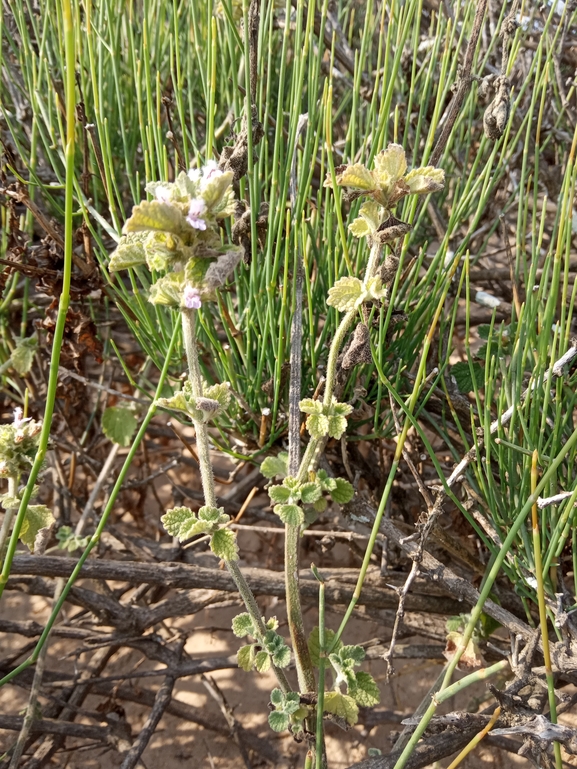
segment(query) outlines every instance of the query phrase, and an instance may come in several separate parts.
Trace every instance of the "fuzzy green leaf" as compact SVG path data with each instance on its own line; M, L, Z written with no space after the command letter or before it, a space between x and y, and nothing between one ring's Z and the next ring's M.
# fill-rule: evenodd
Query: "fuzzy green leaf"
M51 510L47 507L43 505L29 505L26 511L25 517L21 528L19 537L22 542L27 545L30 551L33 552L36 538L39 532L43 529L49 528L55 521Z
M270 697L271 704L277 708L284 703L284 695L281 689L276 688L272 690Z
M269 496L272 502L277 503L284 503L288 501L291 496L291 490L283 485L276 485L269 488L268 491Z
M300 496L303 503L308 504L312 504L318 500L321 497L322 491L320 484L315 482L309 482L301 485L300 489Z
M253 622L249 614L244 612L235 616L232 621L232 628L234 635L240 638L249 635L255 637L255 630Z
M375 181L370 171L363 164L358 163L347 166L343 172L337 175L337 185L368 192L375 188Z
M355 686L349 688L348 692L359 706L366 707L371 707L379 703L380 699L380 691L372 675L366 672L360 671L355 674L356 682Z
M282 522L288 525L297 526L304 523L304 514L302 509L297 505L280 504L274 507L274 512L278 515Z
M411 194L423 195L442 190L444 188L445 174L444 170L430 166L414 169L404 177L404 181L409 187Z
M344 432L346 432L347 426L347 419L342 416L328 416L328 427L327 434L331 437L337 440L340 439Z
M354 495L354 488L350 482L342 478L335 478L335 488L329 492L333 501L339 504L346 504L351 501Z
M361 217L358 217L351 222L348 228L351 233L355 237L360 238L372 234L372 231L369 225L365 219Z
M334 286L329 289L329 297L326 303L342 312L348 311L356 308L362 303L364 295L364 290L363 283L357 278L349 276L341 278Z
M108 266L108 270L112 272L136 267L146 263L146 254L143 245L143 241L147 233L132 233L122 237L117 247L111 254Z
M247 672L249 672L254 668L255 646L253 644L240 647L237 653L237 660L238 666Z
M322 414L323 410L323 404L322 400L316 400L309 398L305 398L299 402L299 407L302 412L313 415L318 415ZM287 458L288 461L288 455Z
M286 476L288 471L288 455L286 452L282 452L277 456L272 456L265 458L260 467L261 472L264 477L270 479L278 477L282 478Z
M21 377L30 372L37 349L38 343L38 339L35 335L28 338L17 338L16 346L10 357L12 367Z
M328 435L330 427L329 422L329 418L323 414L318 415L316 414L310 414L306 421L306 427L311 437L317 439Z
M289 647L285 643L272 654L272 661L276 667L281 668L285 668L290 664L291 658L291 652Z
M262 651L257 652L255 656L254 663L256 670L261 673L265 673L269 670L271 666L271 662L269 654L265 651L261 650Z
M231 517L224 513L224 508L222 507L218 508L209 506L204 506L199 509L197 516L198 515L199 520L215 525L228 523Z
M351 660L355 665L359 665L364 660L365 656L365 650L361 647L357 645L345 645L340 649L339 654L340 659L344 662Z
M407 166L405 151L401 145L390 143L387 148L376 155L374 161L374 175L377 179L380 187L387 188L393 184L405 174Z
M141 203L133 207L132 214L125 224L123 230L124 233L138 232L152 230L159 230L175 234L179 234L185 228L186 224L185 218L178 208L168 203L164 203L159 201L142 201Z
M102 417L102 428L105 435L112 441L124 447L130 445L131 440L138 426L138 423L133 410L120 406L113 406L106 409Z
M334 691L325 693L324 706L324 711L335 715L343 719L351 726L358 722L358 707L353 698L340 692Z
M193 526L197 524L198 520L195 513L189 508L184 506L170 509L161 517L161 521L165 529L169 535L181 539L182 532L188 530Z
M228 408L231 400L230 383L228 382L221 383L218 383L211 386L203 386L203 397L216 401L219 405L219 409L217 413L220 413Z
M148 298L151 303L168 306L180 307L185 284L184 271L170 273L162 277L151 286Z
M228 529L220 529L215 531L211 539L210 544L211 549L216 556L227 561L234 561L238 560L238 547L236 541L236 537L234 532Z
M270 727L276 732L280 732L284 731L288 729L290 719L288 715L279 711L273 711L269 713L268 720Z

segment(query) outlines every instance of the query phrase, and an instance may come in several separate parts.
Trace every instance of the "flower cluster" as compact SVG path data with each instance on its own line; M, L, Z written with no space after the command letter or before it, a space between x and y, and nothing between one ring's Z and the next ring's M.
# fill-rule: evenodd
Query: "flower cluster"
M42 427L42 423L29 418L22 418L22 408L16 408L14 412L14 422L0 426L0 477L12 477L18 479L22 473L30 470L35 457Z
M360 207L359 216L348 227L355 237L373 236L384 227L388 229L387 220L391 219L391 211L400 200L410 194L423 195L442 190L444 186L445 172L432 166L416 168L407 173L407 162L404 148L397 144L391 143L387 148L375 156L373 171L360 163L342 165L336 168L336 185L350 189L350 199L365 196L372 198ZM407 231L398 220L393 220L397 237ZM324 186L332 186L332 178L328 175ZM384 233L384 237L390 238L390 233Z
M200 309L202 300L213 298L215 288L222 285L242 257L242 249L221 243L220 222L234 213L235 201L232 185L233 173L221 171L215 161L209 161L202 169L190 169L188 173L181 172L175 182L151 182L145 188L155 198L135 206L123 229L123 235L109 262L110 272L146 265L154 277L148 298L152 303L191 309Z

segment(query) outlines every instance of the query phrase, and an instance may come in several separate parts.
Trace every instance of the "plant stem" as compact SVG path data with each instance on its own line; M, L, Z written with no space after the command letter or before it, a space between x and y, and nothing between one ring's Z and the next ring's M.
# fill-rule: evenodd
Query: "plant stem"
M11 507L6 509L2 525L0 529L0 562L3 560L6 546L9 535L12 522L13 519L18 507ZM7 495L10 499L16 497L18 479L14 476L10 476L8 479L8 490Z
M45 627L30 657L5 676L0 681L0 687L11 680L36 662L71 588L78 577L82 568L90 553L99 540L138 449L144 437L149 424L156 412L156 401L160 397L166 378L174 347L178 334L178 325L175 326L167 352L164 365L160 374L155 396L142 423L113 488L97 527L88 544L79 559L53 609Z
M65 156L66 178L65 188L64 249L64 262L62 274L62 288L59 300L57 320L54 331L45 409L37 453L20 504L0 576L0 598L8 580L20 533L36 480L44 461L47 452L58 381L58 370L67 314L69 305L72 264L75 160L75 110L76 106L75 93L75 34L71 6L70 2L62 2L66 67L66 137Z
M324 621L325 613L325 584L317 570L313 566L313 573L319 581L319 667L318 688L316 722L316 762L315 769L324 769L325 765L324 758L324 730L323 726L324 704L325 682L325 664L326 660L325 639L325 625Z
M217 506L213 469L210 458L209 436L207 424L192 419L196 434L197 450L201 476L201 481L206 505L212 507ZM182 322L183 336L193 396L198 397L202 396L202 379L197 348L195 328L196 311L184 309L182 313ZM248 612L261 637L258 641L262 641L266 631L262 616L253 594L236 561L224 560L225 565L232 577ZM291 691L291 687L283 671L273 665L273 670L283 691Z
M202 397L202 378L199 361L196 341L195 326L196 310L182 310L182 319L183 336L189 371L189 380L191 384L193 397ZM193 420L196 435L197 449L201 475L202 486L206 505L212 507L217 507L213 471L210 459L209 434L206 424Z
M286 525L285 530L285 576L287 615L290 633L294 651L300 693L316 691L316 684L305 633L300 597L299 582L299 558L300 526Z
M547 615L545 599L544 578L542 560L537 498L532 507L532 528L534 551L535 577L537 582L537 593L543 652L550 710L550 719L553 724L557 723L555 692L555 682L552 669L547 621ZM538 479L538 452L536 448L533 453L531 471L531 493L536 497L535 493ZM553 741L556 769L562 769L563 764L559 742Z

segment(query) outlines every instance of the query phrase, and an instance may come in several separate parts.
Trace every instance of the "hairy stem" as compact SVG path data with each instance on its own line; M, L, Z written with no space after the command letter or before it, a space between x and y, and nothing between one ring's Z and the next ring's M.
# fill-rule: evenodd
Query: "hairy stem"
M202 378L199 361L196 341L195 326L196 310L182 310L182 323L184 343L187 358L189 373L189 378L192 388L193 397L202 397ZM216 500L214 476L210 459L209 436L206 424L193 420L196 435L197 449L201 475L202 486L206 505L216 508Z
M192 419L196 434L197 450L201 475L201 480L206 506L217 507L213 469L210 458L209 436L207 424ZM198 397L202 396L202 379L196 341L195 327L196 311L192 310L182 310L182 324L184 344L188 363L189 375L193 396ZM266 630L257 602L236 561L225 560L224 562L236 585L245 607L260 635L260 640L265 636ZM283 671L273 665L273 670L283 691L291 691L291 687Z

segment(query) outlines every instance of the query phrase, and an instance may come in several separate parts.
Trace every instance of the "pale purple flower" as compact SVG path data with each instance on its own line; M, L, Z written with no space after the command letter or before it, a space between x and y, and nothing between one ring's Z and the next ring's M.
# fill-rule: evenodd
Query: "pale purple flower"
M193 182L198 182L200 179L201 174L200 169L196 168L190 168L188 171L188 175L189 179Z
M206 221L202 218L206 211L206 204L201 198L196 198L192 200L191 199L187 220L192 227L199 230L206 230L207 226Z
M189 284L187 284L184 289L183 296L183 300L184 306L188 309L199 309L201 306L200 292L198 288L194 287Z
M165 203L169 203L171 198L171 194L169 188L164 186L160 186L155 188L154 194L157 201Z

